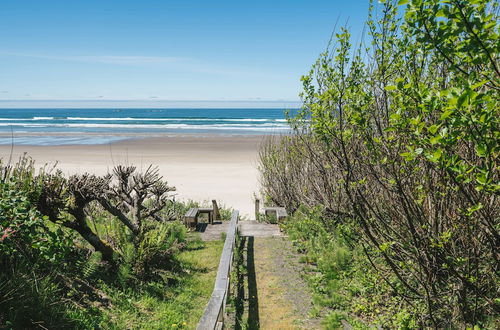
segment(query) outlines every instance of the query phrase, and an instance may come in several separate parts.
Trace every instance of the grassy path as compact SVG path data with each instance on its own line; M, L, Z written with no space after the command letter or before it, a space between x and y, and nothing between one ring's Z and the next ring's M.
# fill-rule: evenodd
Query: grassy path
M244 275L239 279L241 283L236 300L236 319L240 320L236 325L234 329L319 329L318 321L310 318L309 313L312 307L312 298L306 283L302 279L300 274L302 267L289 241L285 238L264 238L244 237L243 242L244 246L242 251L244 259L242 265L245 270Z
M258 290L259 306L258 310L259 314L260 326L263 329L291 329L296 327L297 315L292 302L287 299L287 293L291 288L285 286L283 282L286 278L290 277L290 274L286 274L280 266L279 270L275 262L278 243L276 239L270 238L256 238L254 242L255 276Z

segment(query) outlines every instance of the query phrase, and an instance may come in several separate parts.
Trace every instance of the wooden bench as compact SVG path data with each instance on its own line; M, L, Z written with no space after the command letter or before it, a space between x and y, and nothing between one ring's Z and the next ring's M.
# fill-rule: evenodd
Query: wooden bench
M285 219L288 215L286 209L283 207L265 207L264 209L265 215L267 218L270 214L274 214L275 215L278 222L279 223Z
M208 214L208 219L210 224L213 224L214 216L214 208L192 208L187 211L187 212L184 217L184 222L186 226L191 227L196 227L196 226L198 222L198 218L200 214Z

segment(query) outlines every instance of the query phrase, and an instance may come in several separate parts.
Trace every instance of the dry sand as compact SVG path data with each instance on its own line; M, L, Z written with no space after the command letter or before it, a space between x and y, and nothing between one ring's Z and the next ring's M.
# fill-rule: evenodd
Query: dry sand
M253 211L253 195L258 192L257 154L259 144L262 140L263 136L240 136L236 137L226 136L171 136L167 137L132 139L105 145L28 146L14 145L13 159L16 159L25 152L35 159L38 165L58 163L58 167L66 174L89 172L102 175L107 172L116 164L129 164L144 169L150 164L158 165L162 175L169 183L177 188L177 200L187 200L208 201L214 199L221 203L239 210L241 215L251 215ZM0 158L8 159L12 146L0 146Z

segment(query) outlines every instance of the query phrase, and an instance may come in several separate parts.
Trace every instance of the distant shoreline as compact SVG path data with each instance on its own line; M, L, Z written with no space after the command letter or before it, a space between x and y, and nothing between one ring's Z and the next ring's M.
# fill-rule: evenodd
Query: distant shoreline
M150 134L129 132L131 133L111 132L107 133L93 132L54 132L48 133L42 132L24 133L14 132L12 141L12 134L7 132L0 132L0 148L13 145L21 147L66 146L91 146L114 145L121 145L129 143L135 143L136 140L142 141L146 140L179 139L195 141L201 139L239 139L260 140L267 136L286 135L286 133L266 134L223 133L154 133Z

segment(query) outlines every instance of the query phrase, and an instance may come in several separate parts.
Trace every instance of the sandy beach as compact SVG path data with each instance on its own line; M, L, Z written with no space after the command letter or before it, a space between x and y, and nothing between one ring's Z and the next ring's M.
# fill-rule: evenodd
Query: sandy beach
M117 164L131 164L144 169L151 164L157 165L165 180L178 189L176 199L204 201L215 199L221 203L239 210L241 215L251 215L253 211L253 195L258 192L258 177L257 164L258 148L263 136L217 136L170 136L150 138L134 138L110 144L98 145L29 146L15 145L13 151L13 161L25 152L35 159L38 165L58 163L58 168L68 174L89 172L97 174L104 174ZM11 146L3 145L0 148L0 158L8 159L11 152Z

